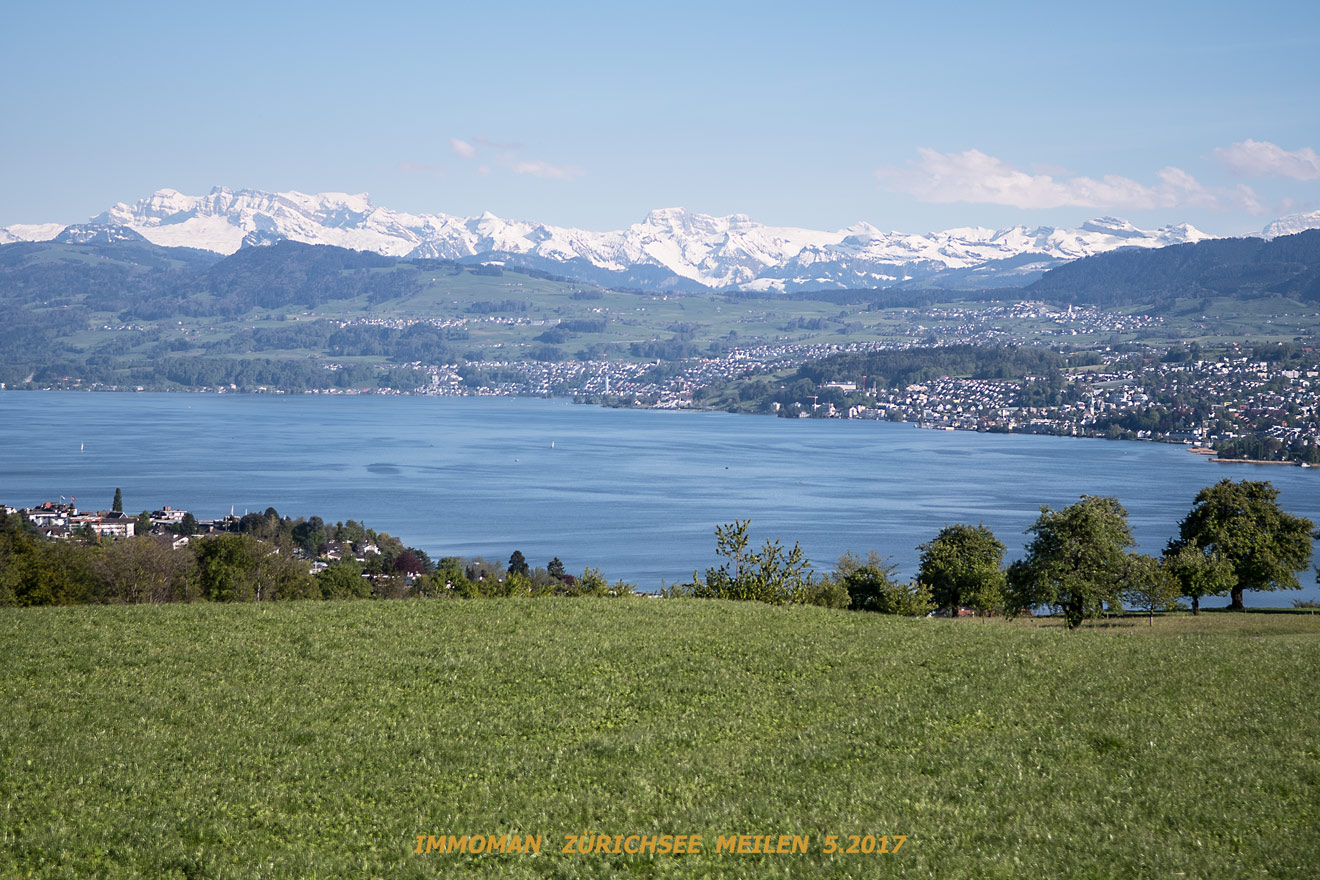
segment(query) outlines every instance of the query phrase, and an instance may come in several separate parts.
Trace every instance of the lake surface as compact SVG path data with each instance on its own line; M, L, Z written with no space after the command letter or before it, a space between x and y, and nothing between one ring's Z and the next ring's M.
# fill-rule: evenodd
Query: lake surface
M750 518L756 545L771 537L800 542L819 570L828 570L845 550L891 555L905 577L915 574L921 544L951 522L985 523L1018 558L1042 504L1063 508L1083 494L1115 495L1126 508L1141 550L1158 555L1199 489L1222 478L1271 480L1286 511L1320 522L1320 469L1212 464L1176 445L924 430L905 424L864 421L791 420L726 414L604 409L536 399L17 392L0 392L0 502L22 507L70 496L84 509L108 509L118 486L130 512L173 505L205 519L273 506L289 517L320 515L329 522L355 519L437 556L481 556L504 561L517 548L537 567L558 555L572 573L589 565L650 590L715 563L713 529L718 523ZM1246 594L1248 605L1289 605L1296 598L1320 599L1313 572L1304 572L1302 592Z

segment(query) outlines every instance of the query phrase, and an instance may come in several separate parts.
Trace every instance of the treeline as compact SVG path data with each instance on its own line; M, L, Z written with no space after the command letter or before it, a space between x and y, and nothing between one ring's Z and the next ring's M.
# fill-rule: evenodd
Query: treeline
M1063 355L1051 349L1037 346L985 346L964 344L889 350L840 353L802 365L794 375L794 379L807 379L820 386L828 382L851 382L897 388L946 376L957 376L981 379L1010 379L1031 375L1040 376L1059 371L1068 363Z
M778 540L752 550L747 521L716 527L716 550L726 561L665 592L669 596L759 601L774 604L808 604L903 615L925 615L938 609L955 616L962 613L1019 615L1044 606L1061 612L1069 628L1088 618L1131 607L1152 613L1179 607L1181 599L1190 599L1195 614L1204 597L1230 595L1232 609L1242 610L1244 590L1263 591L1300 588L1295 574L1310 565L1313 522L1286 513L1277 506L1277 490L1268 482L1224 480L1201 491L1160 558L1136 553L1125 509L1112 497L1083 496L1079 502L1059 511L1043 506L1023 558L1004 566L1004 546L985 525L951 525L921 547L919 574L909 583L896 579L896 568L873 551L865 560L847 553L829 575L817 576L797 544L787 551Z
M970 290L888 288L810 290L782 293L775 291L725 291L721 294L731 302L764 300L777 301L792 300L825 302L840 306L863 305L875 310L890 308L927 308L934 305L958 302L1016 301L1024 298L1023 290L1016 288L1005 288Z
M301 391L343 389L377 389L412 390L429 381L429 375L423 371L407 367L381 369L369 364L344 364L329 370L320 362L308 360L257 358L244 359L165 357L150 363L113 358L96 359L90 364L56 361L40 366L0 367L0 379L12 387L30 381L35 384L56 383L70 376L77 376L85 382L160 390L178 386L193 388L234 388L240 391L252 391L262 388Z
M864 388L901 388L949 376L992 380L1033 378L1023 386L1024 406L1058 404L1079 393L1062 380L1062 368L1100 362L1098 352L1062 353L1046 347L1033 346L960 344L858 352L843 352L805 363L782 381L760 375L702 387L695 392L698 401L727 400L730 406L743 411L776 412L781 416L794 417L802 411L802 401L813 396L821 407L832 404L839 409L871 402ZM849 383L857 386L855 392L828 386Z
M325 320L295 324L289 327L255 328L238 332L227 338L207 343L205 349L208 353L219 354L271 351L295 351L301 349L326 353L335 357L384 357L397 363L417 362L444 363L458 360L460 355L448 344L452 341L468 339L467 330L443 327L420 321L403 328L393 328L376 324L353 324L341 327L338 322Z
M318 518L290 520L269 507L265 513L250 513L232 523L232 531L200 535L191 513L168 533L107 541L87 532L67 540L47 539L21 514L0 515L0 605L149 604L202 601L239 602L332 599L471 598L559 596L631 596L636 588L623 582L609 583L598 570L588 568L579 576L568 575L557 556L544 568L531 568L516 550L505 568L481 558L444 557L434 563L425 552L353 521L329 524ZM177 547L175 537L189 539Z
M1154 249L1129 248L1089 257L1049 270L1042 278L1025 288L1027 295L1059 303L1083 303L1107 308L1135 304L1165 305L1180 297L1206 298L1216 296L1283 296L1306 302L1320 301L1320 230L1312 230L1267 241L1258 238L1218 239Z
M1243 436L1219 442L1214 447L1219 458L1226 459L1262 461L1290 461L1320 466L1320 446L1316 441L1299 438L1289 443L1274 437Z
M932 612L1018 615L1044 607L1060 611L1070 628L1091 617L1132 607L1151 613L1176 608L1187 598L1195 614L1203 597L1229 595L1232 609L1243 609L1243 592L1300 588L1296 575L1310 564L1315 523L1279 509L1276 489L1268 482L1223 480L1200 491L1160 558L1135 552L1125 509L1112 497L1087 496L1060 511L1043 506L1023 558L1004 565L1005 546L984 525L951 524L922 546L919 570L913 581L901 582L894 566L873 551L865 558L846 553L830 574L818 576L797 543L790 550L773 540L754 550L747 521L716 527L716 550L724 561L661 593L666 596L814 605L901 615L924 615ZM572 577L557 557L536 570L515 550L505 567L480 558L447 557L433 563L425 552L354 522L328 524L318 518L292 520L271 509L235 520L227 533L194 536L180 548L169 534L103 542L87 534L71 540L47 540L19 513L0 518L0 605L37 605L373 598L472 598L633 595L636 587L622 582L611 584L595 569ZM174 531L186 536L198 526L186 518Z

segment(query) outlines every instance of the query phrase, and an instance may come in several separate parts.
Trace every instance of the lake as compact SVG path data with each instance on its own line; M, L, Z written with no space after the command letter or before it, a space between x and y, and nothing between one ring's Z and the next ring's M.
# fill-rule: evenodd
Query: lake
M1126 508L1141 550L1158 555L1201 488L1223 478L1272 480L1287 511L1320 522L1320 469L1213 464L1177 445L925 430L906 424L865 421L790 420L731 414L607 409L539 399L24 392L0 391L0 502L22 507L70 496L84 509L108 509L118 486L130 513L170 505L206 518L275 506L282 515L361 521L433 556L457 555L506 560L516 548L536 567L558 556L572 573L588 565L651 590L715 563L713 528L719 523L750 518L753 541L798 541L817 567L827 571L845 550L891 555L905 577L915 574L920 545L949 523L987 524L1017 559L1041 505L1066 506L1083 494L1115 495ZM1320 599L1313 572L1305 572L1302 591L1245 595L1249 605L1289 605L1296 598Z

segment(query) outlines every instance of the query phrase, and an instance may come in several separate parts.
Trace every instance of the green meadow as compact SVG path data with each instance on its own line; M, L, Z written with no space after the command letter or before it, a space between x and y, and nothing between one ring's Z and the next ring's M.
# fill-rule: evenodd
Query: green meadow
M0 877L74 878L605 877L1313 877L1320 862L1320 615L1260 614L1121 618L1068 632L1052 621L994 622L897 618L816 608L641 598L634 600L492 600L0 609ZM561 853L566 836L702 835L697 854ZM540 853L417 853L419 835L541 835ZM809 836L807 853L716 852L719 835ZM874 846L876 852L827 853L826 834L842 848Z

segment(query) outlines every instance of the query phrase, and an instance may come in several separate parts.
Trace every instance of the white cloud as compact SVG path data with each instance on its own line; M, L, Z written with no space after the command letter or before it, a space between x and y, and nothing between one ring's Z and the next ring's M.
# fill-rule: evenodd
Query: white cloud
M585 175L584 170L575 166L567 165L556 165L539 160L510 161L504 156L501 162L516 174L528 174L542 178L568 180Z
M1248 139L1230 146L1214 149L1213 154L1218 161L1235 174L1248 177L1277 176L1301 181L1320 179L1320 156L1311 147L1304 147L1290 152L1270 142L1260 142Z
M918 148L920 158L903 168L881 168L876 176L891 190L909 194L922 201L938 203L964 202L998 204L1025 209L1044 209L1067 207L1132 210L1183 207L1245 210L1258 214L1262 209L1253 191L1243 185L1231 190L1205 187L1180 168L1166 167L1159 172L1160 182L1152 187L1119 175L1107 175L1099 179L1082 176L1059 177L1043 173L1029 174L978 150L944 154L928 148Z
M498 143L477 135L469 140L451 138L450 143L453 153L465 159L487 158L491 151L499 151L478 167L477 173L483 176L490 175L493 164L519 175L531 175L539 178L569 180L585 175L585 171L577 166L565 164L554 164L538 159L520 159L516 152L525 148L520 142Z

